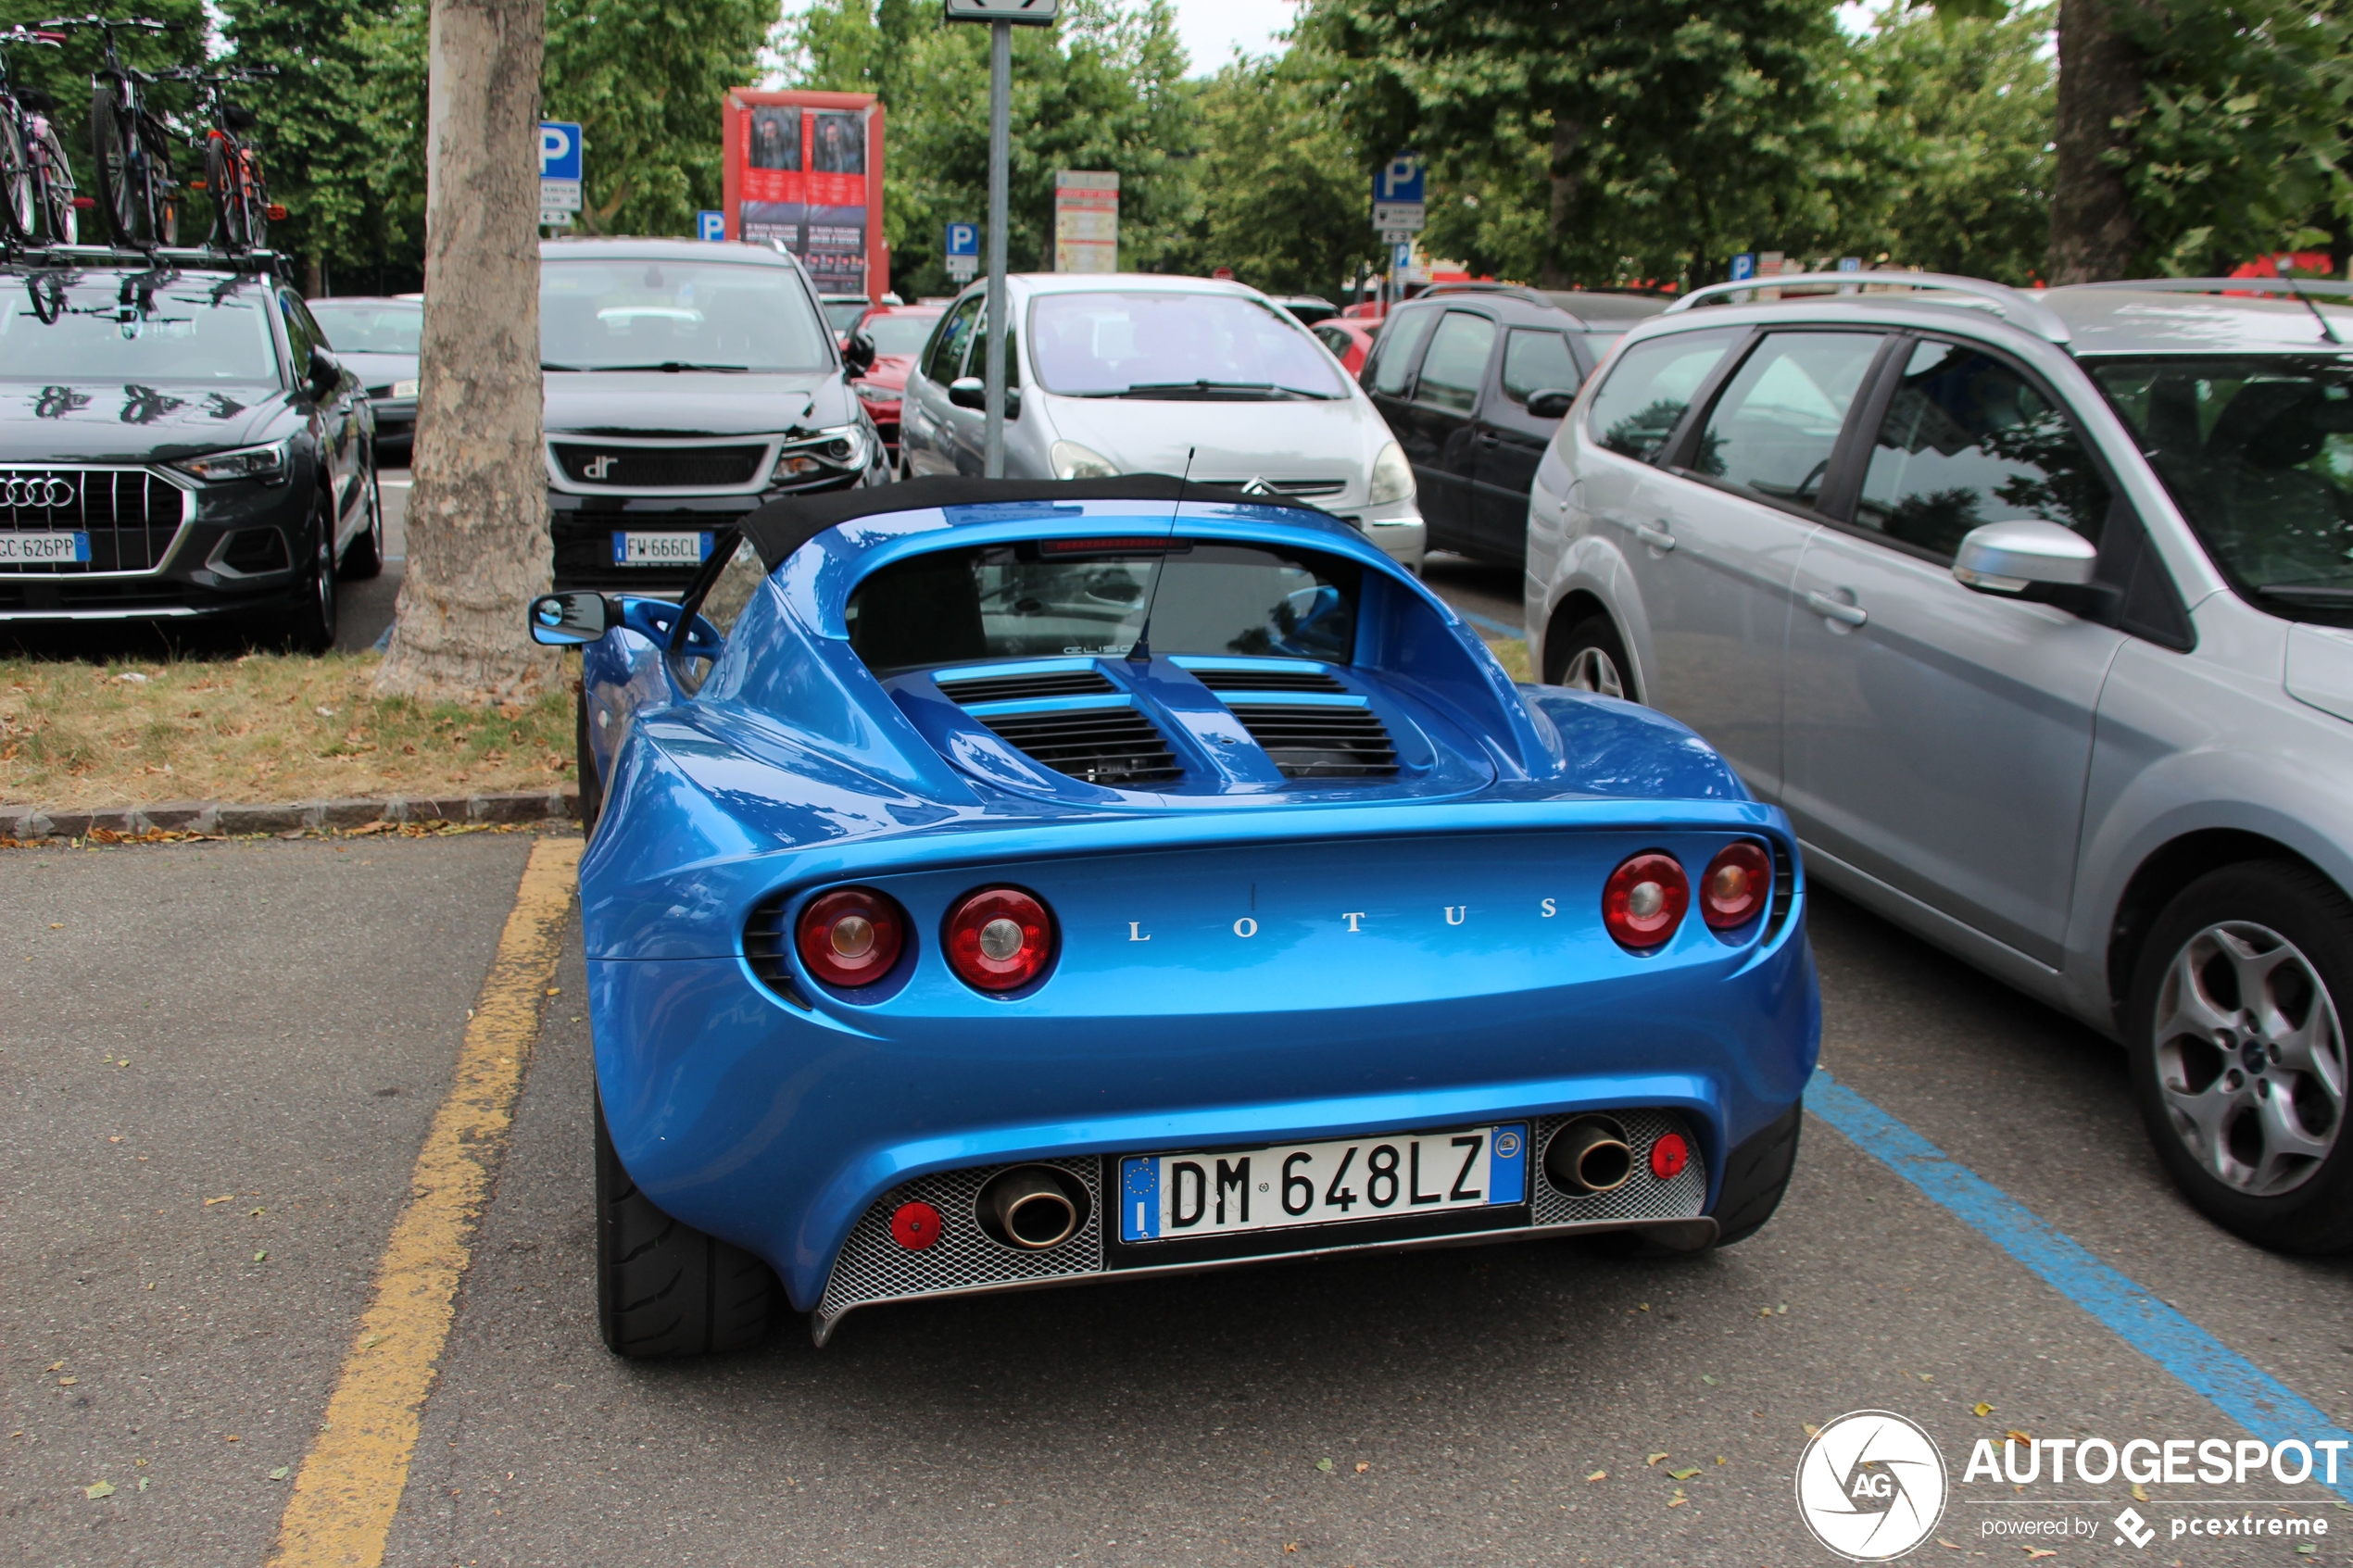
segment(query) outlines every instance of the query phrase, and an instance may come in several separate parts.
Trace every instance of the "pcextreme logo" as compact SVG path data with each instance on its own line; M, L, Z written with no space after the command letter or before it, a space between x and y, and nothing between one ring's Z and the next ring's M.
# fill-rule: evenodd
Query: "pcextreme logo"
M1923 1429L1905 1417L1883 1411L1859 1411L1837 1417L1816 1432L1800 1457L1794 1489L1801 1516L1815 1537L1833 1553L1854 1562L1877 1562L1902 1557L1930 1537L1943 1515L1948 1497L1947 1473L1939 1449Z

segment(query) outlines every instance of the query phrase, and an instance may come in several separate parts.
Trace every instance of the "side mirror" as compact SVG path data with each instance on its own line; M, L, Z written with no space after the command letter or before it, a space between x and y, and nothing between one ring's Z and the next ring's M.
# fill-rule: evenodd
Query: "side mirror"
M977 411L986 410L986 387L983 379L977 376L963 376L950 383L948 390L950 402L953 406ZM1020 418L1020 389L1009 387L1005 394L1005 416L1009 420Z
M862 331L852 333L843 349L845 366L851 378L862 376L872 369L877 356L877 346L870 334Z
M314 397L324 398L332 395L340 385L343 372L340 363L333 354L323 347L314 345L307 370L307 382Z
M1576 395L1574 391L1556 388L1545 388L1530 393L1525 405L1529 414L1534 418L1556 420L1565 416L1569 409Z
M1953 576L1966 586L1980 592L2015 595L2033 584L2083 586L2092 583L2097 560L2097 547L2070 528L2047 521L2036 519L1994 522L1973 529L1960 540L1952 568Z
M529 630L535 643L561 647L585 646L600 640L614 620L609 603L600 593L576 591L542 596L533 600L528 610Z

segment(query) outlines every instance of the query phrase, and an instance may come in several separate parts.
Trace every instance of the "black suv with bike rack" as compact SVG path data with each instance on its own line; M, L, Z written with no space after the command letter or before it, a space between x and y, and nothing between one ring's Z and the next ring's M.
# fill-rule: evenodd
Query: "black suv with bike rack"
M302 648L323 651L335 638L335 580L376 576L383 563L383 517L372 460L372 415L358 380L341 365L273 253L50 245L0 258L0 622L252 616Z

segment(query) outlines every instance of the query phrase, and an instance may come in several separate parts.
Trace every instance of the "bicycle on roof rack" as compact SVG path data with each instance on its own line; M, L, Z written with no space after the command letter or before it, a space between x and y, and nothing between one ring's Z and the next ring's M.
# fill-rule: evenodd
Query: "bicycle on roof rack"
M32 243L43 229L52 243L71 245L79 235L72 171L54 127L55 102L44 89L16 83L7 74L6 50L21 45L62 46L63 34L33 32L19 26L0 34L0 224L11 241Z
M157 73L157 80L185 82L193 85L199 99L200 128L191 138L192 144L201 143L207 173L197 187L211 195L215 215L207 243L216 240L230 253L266 249L269 222L285 217L285 209L269 201L258 150L238 133L253 130L258 119L253 108L231 101L226 95L229 84L277 76L277 67L233 67L211 72L201 67L181 67Z
M77 18L53 18L39 24L42 30L91 29L102 34L103 58L94 76L90 126L98 211L114 243L135 247L175 245L177 239L179 188L171 168L170 126L147 106L145 90L157 79L127 64L117 48L117 33L127 31L160 33L169 31L168 24L146 18L106 19L94 14Z

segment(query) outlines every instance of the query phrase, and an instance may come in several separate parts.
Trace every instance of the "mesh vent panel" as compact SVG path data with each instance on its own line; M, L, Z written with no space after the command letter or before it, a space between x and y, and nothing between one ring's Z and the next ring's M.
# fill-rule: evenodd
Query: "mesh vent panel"
M1682 1118L1669 1111L1640 1109L1600 1112L1624 1126L1634 1160L1634 1173L1623 1185L1605 1193L1573 1195L1557 1190L1544 1173L1542 1156L1554 1131L1579 1118L1574 1115L1540 1118L1529 1174L1534 1221L1539 1226L1614 1221L1694 1218L1702 1214L1708 1181L1700 1144ZM1690 1160L1682 1173L1663 1183L1651 1174L1648 1160L1649 1148L1659 1136L1671 1132L1682 1135L1690 1148Z
M829 1333L832 1323L853 1307L919 1295L1101 1273L1104 1269L1100 1160L1091 1158L1021 1162L1049 1165L1079 1178L1089 1197L1086 1223L1068 1240L1045 1251L1027 1251L998 1242L980 1226L976 1206L979 1192L1004 1165L939 1173L909 1182L885 1195L859 1220L834 1267L817 1311L819 1334ZM930 1248L916 1252L901 1248L890 1237L889 1218L899 1206L917 1199L931 1204L942 1217L941 1236Z

